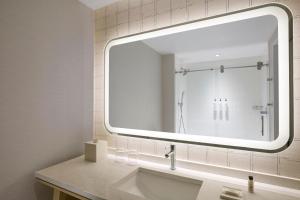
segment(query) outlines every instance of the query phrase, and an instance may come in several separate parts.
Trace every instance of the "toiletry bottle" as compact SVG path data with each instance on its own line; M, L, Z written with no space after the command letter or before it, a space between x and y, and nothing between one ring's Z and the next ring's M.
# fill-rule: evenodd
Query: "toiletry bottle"
M248 179L249 177L248 182L248 190L250 193L254 193L254 183L253 176L249 176Z

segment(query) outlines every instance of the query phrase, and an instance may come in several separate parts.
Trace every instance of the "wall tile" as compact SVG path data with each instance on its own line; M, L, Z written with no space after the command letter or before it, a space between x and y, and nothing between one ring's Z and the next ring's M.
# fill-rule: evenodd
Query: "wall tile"
M203 18L205 17L206 9L206 5L205 0L201 0L201 1L194 2L194 1L189 4L188 5L188 9L187 7L188 13L188 18L189 20L193 20Z
M96 41L95 42L97 43L105 41L106 37L106 30L102 30L104 29L100 30L97 30L95 33L95 39Z
M154 16L155 14L155 8L154 1L153 3L145 4L142 6L142 14L143 18L148 18L146 17Z
M154 0L142 0L142 4L145 4L154 3Z
M300 59L295 59L293 65L294 65L293 68L294 66L293 70L294 68L293 74L294 72L294 78L300 78Z
M156 153L156 144L154 140L150 140L146 139L147 140L141 140L140 144L141 152L147 154L155 155Z
M227 149L214 148L210 147L209 146L207 153L207 162L210 164L218 165L223 166L227 166L227 160L228 162L227 155Z
M106 13L107 17L109 15L115 15L117 12L118 7L117 9L117 3L115 3L108 5L106 8Z
M121 0L117 2L117 4L118 12L126 10L128 10L129 4L128 0Z
M293 160L300 161L300 141L296 140L294 140L290 146L285 150L279 153L280 157L283 158L287 158L291 160Z
M142 4L141 0L129 0L129 4L130 8L137 7L141 6L141 2Z
M247 170L251 170L251 154L252 153L248 152L233 150L229 150L228 155L228 159L229 167L241 169Z
M159 14L170 11L171 7L171 3L170 0L157 0L156 5L156 10L157 14Z
M278 173L278 158L277 154L258 153L255 153L254 152L252 161L253 159L252 167L253 171L261 172L265 173L276 174Z
M187 160L188 158L188 147L187 149L188 145L187 144L179 143L172 143L176 145L176 158L182 160Z
M142 149L140 149L141 139L130 137L128 139L128 150L132 150L139 151Z
M135 8L131 8L129 14L129 18L130 22L137 21L141 20L141 15L142 17L141 12L141 8L139 7L133 7Z
M172 18L171 20L172 24L176 24L185 22L186 20L187 22L187 12L186 8L179 8L181 9L172 10Z
M97 9L95 12L95 18L96 20L102 18L106 17L105 16L106 10L106 8L100 8L102 9Z
M293 38L294 40L293 44L294 44L293 49L294 53L293 51L294 55L294 60L295 58L300 59L300 37L299 35Z
M229 12L243 9L248 8L250 5L250 0L229 0L228 5L228 10Z
M167 152L169 149L171 143L170 142L162 141L156 141L156 146L157 144L156 148L157 152L156 150L157 156L164 157L164 154L167 153Z
M195 145L189 145L188 148L189 154L188 152L189 158L187 158L191 161L193 161L203 163L207 162L207 148L203 146Z
M113 39L117 37L117 28L115 27L110 27L112 28L108 28L106 34L107 39L109 40Z
M299 18L294 18L293 21L293 36L296 37L294 36L299 36L300 34L300 18L298 17Z
M100 30L105 28L106 26L106 21L105 17L100 18L96 19L95 24L96 30Z
M124 10L126 11L122 11L117 14L117 24L129 23L128 22L128 10Z
M129 31L129 24L127 23L123 23L125 24L119 24L117 27L117 32L119 37L123 36L128 35Z
M117 22L117 16L114 14L110 15L107 15L106 18L106 26L109 28L115 26L116 26Z
M171 0L171 9L173 9L186 8L187 4L187 1L185 0Z
M298 17L299 15L300 17L300 1L298 0L278 0L278 2L283 4L287 6L291 9L293 15Z
M144 18L142 22L143 23L142 27L143 25L142 29L143 31L147 31L155 28L155 20L154 16L149 16L151 17Z
M280 158L279 167L279 171L280 175L285 176L296 178L300 178L300 162L298 161L291 160L283 158Z
M256 6L269 3L276 2L276 0L252 0L252 6Z
M294 80L294 96L296 100L300 100L300 78L299 80L298 78Z
M130 22L129 25L129 33L132 34L137 33L141 31L141 21L132 21L134 22Z
M227 9L227 0L208 0L207 3L207 15L210 16L216 15L224 13L226 13Z
M127 137L121 136L116 136L117 139L116 140L117 144L116 142L116 147L119 149L128 149L128 144Z
M156 21L156 25L158 28L168 26L171 24L171 13L169 12L165 12L167 13L164 13L157 15Z

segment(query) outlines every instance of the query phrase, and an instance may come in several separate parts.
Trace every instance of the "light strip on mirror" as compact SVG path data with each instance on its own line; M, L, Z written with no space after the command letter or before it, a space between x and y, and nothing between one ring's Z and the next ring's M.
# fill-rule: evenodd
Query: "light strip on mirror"
M271 6L262 7L210 19L198 21L181 25L135 35L113 40L108 43L105 49L105 125L109 132L132 136L156 139L208 145L244 149L251 149L259 151L265 151L272 152L285 147L291 138L290 135L290 101L291 103L289 86L290 82L290 71L288 66L290 65L289 48L289 17L286 11L278 6L270 5ZM277 139L270 142L239 139L212 137L208 136L190 135L186 135L176 133L160 132L143 130L119 128L110 126L109 119L109 51L111 47L118 45L157 37L202 28L243 20L267 15L272 15L276 17L278 22L278 42L279 50L278 55L279 86L279 135Z

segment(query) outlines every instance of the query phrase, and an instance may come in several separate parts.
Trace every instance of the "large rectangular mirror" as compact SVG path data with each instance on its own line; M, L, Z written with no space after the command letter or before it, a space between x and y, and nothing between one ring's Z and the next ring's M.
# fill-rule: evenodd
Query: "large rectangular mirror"
M109 132L132 136L207 145L272 152L284 149L292 138L292 110L290 106L292 99L290 50L291 40L291 20L289 11L278 5L272 4L225 15L170 27L114 40L108 43L105 52L105 124Z

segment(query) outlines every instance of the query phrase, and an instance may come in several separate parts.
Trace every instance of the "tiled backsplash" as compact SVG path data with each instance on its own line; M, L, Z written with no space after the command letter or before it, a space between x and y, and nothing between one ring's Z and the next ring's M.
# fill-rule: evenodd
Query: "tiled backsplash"
M286 176L300 179L300 0L279 0L275 1L267 0L122 0L96 11L96 29L95 39L96 43L95 76L95 105L94 109L95 135L100 138L107 137L110 145L122 148L137 149L142 153L162 156L165 148L170 143L160 141L148 140L115 136L109 136L104 127L104 73L103 50L107 41L114 38L179 23L242 9L266 3L274 2L281 3L289 7L293 11L294 25L294 103L295 125L294 129L295 137L293 142L290 147L282 152L274 154L259 153L229 149L225 149L185 144L177 144L177 155L178 159L187 160L195 162L211 164L227 167L256 172L262 172L274 175Z

